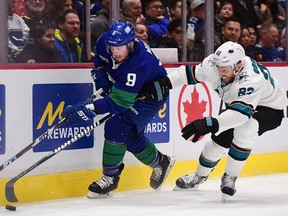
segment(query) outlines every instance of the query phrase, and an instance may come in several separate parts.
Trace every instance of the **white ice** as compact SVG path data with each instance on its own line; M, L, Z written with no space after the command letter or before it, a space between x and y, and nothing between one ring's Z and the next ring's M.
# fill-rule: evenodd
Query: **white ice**
M249 216L255 215L266 216L283 216L288 215L288 173L283 174L278 174L250 177L242 177L238 178L236 186L237 190L236 194L225 203L221 203L221 194L219 189L220 183L220 179L209 179L195 191L173 191L173 185L164 185L160 191L146 190L122 192L116 192L113 197L104 199L90 200L85 197L73 198L34 203L22 204L16 204L17 210L13 212L1 207L0 211L0 215L31 216L113 216L183 216L221 216L225 215L242 216L244 215Z

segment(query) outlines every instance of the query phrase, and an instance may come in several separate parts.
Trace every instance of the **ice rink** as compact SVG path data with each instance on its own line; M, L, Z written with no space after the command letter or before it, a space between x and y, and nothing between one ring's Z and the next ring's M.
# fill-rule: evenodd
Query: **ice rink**
M250 216L254 215L267 216L283 216L288 214L288 173L283 174L279 174L251 177L244 177L238 178L236 186L237 190L236 194L225 203L221 203L221 194L219 189L220 179L209 179L195 191L173 191L173 185L164 185L160 191L147 190L124 192L115 192L114 196L106 199L90 200L84 197L56 200L44 202L14 205L18 208L15 212L6 210L2 205L0 211L0 215L35 216L97 216L151 216L180 216L184 215L197 216L221 216L226 215L241 216L245 215Z

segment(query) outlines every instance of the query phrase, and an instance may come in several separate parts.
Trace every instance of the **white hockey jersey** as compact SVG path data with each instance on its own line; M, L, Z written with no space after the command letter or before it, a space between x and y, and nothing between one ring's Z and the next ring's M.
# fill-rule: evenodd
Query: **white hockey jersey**
M244 67L241 71L236 73L234 81L226 86L221 81L218 70L213 61L213 53L203 60L201 64L197 65L194 71L192 72L195 79L199 82L207 81L211 83L212 87L216 90L223 101L228 104L229 108L248 116L250 118L257 106L263 106L281 110L287 106L287 99L283 90L280 86L278 81L272 76L267 68L254 60L246 56L245 58Z
M14 15L8 17L8 40L9 48L10 48L12 52L18 53L19 52L23 49L25 45L25 41L28 39L30 30L28 26L27 26L22 18L16 14L12 14Z

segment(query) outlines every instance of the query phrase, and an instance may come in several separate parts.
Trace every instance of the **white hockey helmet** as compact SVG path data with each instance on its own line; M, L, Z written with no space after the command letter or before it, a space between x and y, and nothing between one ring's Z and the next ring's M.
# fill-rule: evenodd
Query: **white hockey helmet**
M245 56L245 52L243 47L239 44L231 41L229 41L224 43L215 51L214 55L213 60L216 66L219 67L231 66L233 71L237 72L236 71L236 64L237 64L241 62L243 66L244 64Z

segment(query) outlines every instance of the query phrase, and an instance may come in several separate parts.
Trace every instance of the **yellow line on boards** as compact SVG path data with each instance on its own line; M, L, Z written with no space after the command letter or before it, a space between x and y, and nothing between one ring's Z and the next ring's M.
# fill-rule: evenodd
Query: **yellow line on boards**
M88 186L94 181L98 179L101 175L101 170L91 170L87 171L82 171L61 173L37 176L30 176L19 179L15 184L15 192L19 202L17 203L25 203L73 197L86 196ZM246 163L240 176L250 176L263 175L277 173L283 173L288 172L288 152L276 152L278 153L259 154L251 155ZM144 165L133 166L125 167L120 179L119 188L115 191L121 191L145 189L149 188L149 180L151 173L151 168ZM165 183L166 184L175 184L176 179L181 176L195 171L198 161L180 161L176 162L172 170ZM220 178L225 170L226 158L223 158L214 170L210 175L209 178ZM6 201L4 188L9 179L0 179L0 186L1 190L0 195L0 207L10 203Z

